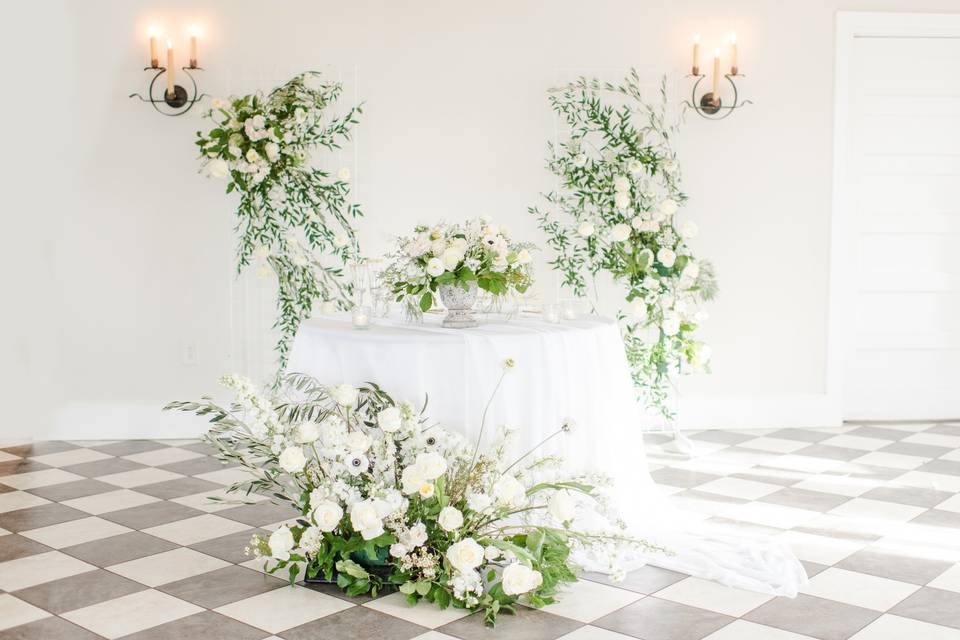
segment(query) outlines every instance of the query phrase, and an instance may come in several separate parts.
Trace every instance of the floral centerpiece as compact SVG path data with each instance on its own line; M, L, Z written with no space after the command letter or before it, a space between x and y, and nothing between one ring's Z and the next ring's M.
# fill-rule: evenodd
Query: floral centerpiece
M570 140L550 146L549 168L559 179L560 188L545 194L549 208L531 208L556 255L551 263L563 276L564 283L579 296L587 296L587 285L600 271L608 272L623 289L626 303L619 316L633 379L649 404L670 419L673 412L667 403L672 372L705 369L710 357L709 347L696 338L696 330L707 316L702 304L716 294L716 284L711 263L697 258L688 243L698 233L696 222L678 217L687 198L680 189L680 168L670 141L676 127L667 124L665 87L661 86L662 103L651 106L640 95L638 76L634 70L620 86L585 79L553 91L549 99L553 108L571 129ZM626 100L620 109L604 103L603 93L613 93Z
M509 431L502 430L491 450L481 450L482 431L473 444L457 434L433 425L409 404L397 401L375 384L323 386L308 376L291 373L271 396L261 396L247 380L227 376L222 382L237 394L235 403L224 409L207 397L199 402L174 402L167 407L209 416L213 425L206 437L224 461L239 463L251 476L228 489L239 494L258 493L293 506L300 515L292 524L280 526L268 536L254 536L251 551L266 561L270 572L283 571L293 584L302 571L307 579L334 581L352 597L397 587L412 605L423 599L441 606L483 610L490 625L500 611L512 612L518 601L536 607L553 602L561 584L577 580L573 553L582 550L616 563L619 550L656 548L625 535L620 524L587 531L574 526L579 517L615 519L601 497L602 477L593 475L564 476L558 457L509 456ZM547 439L558 437L571 428L568 422ZM507 360L503 375L514 364Z
M341 168L335 176L310 164L310 152L317 147L334 150L348 139L362 107L352 107L339 117L327 113L343 91L339 83L322 81L318 72L308 72L298 75L266 95L256 94L215 101L204 115L214 121L210 131L196 133L206 175L227 181L226 191L239 193L237 229L240 235L237 256L237 273L255 263L260 276L276 275L278 286L278 316L274 326L281 333L276 349L280 357L279 370L283 369L291 342L302 320L310 316L315 299L335 301L344 309L348 308L351 286L342 280L342 266L360 255L351 220L362 215L360 207L349 202L349 168Z
M532 244L512 242L507 227L495 225L488 218L476 218L460 224L440 223L432 226L418 225L413 235L399 238L383 276L400 303L404 301L407 311L415 315L429 311L436 303L438 296L449 311L443 325L463 327L477 325L470 314L478 288L498 297L512 291L524 293L532 283Z

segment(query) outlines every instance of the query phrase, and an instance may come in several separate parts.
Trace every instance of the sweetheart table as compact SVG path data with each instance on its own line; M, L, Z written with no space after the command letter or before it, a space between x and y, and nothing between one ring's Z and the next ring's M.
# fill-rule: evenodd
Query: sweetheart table
M363 330L354 329L348 314L336 314L303 322L294 342L287 370L311 375L323 384L375 382L396 399L409 401L417 408L427 399L427 417L453 431L459 431L472 441L481 430L481 418L495 388L497 393L487 411L484 439L488 444L502 425L514 429L517 454L539 444L568 421L574 428L548 440L536 453L562 455L568 472L599 472L614 480L609 495L632 534L672 549L673 555L642 555L632 559L632 566L647 562L743 588L781 595L795 595L807 579L802 567L788 549L775 541L750 539L716 532L675 508L653 482L647 468L642 433L643 414L637 400L617 323L613 320L590 316L553 323L525 315L508 322L491 322L469 329L443 329L440 315L426 314L420 325L388 317ZM504 361L511 358L515 365L504 374Z

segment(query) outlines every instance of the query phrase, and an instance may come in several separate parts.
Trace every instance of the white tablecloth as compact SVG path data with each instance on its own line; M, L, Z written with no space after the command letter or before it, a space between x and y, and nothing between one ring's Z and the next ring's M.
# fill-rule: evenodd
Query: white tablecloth
M676 556L646 558L652 563L742 587L792 596L805 578L801 565L780 545L726 537L708 531L672 507L659 492L648 473L641 430L642 413L636 398L617 323L593 316L550 324L538 318L519 317L508 323L486 323L471 329L447 329L440 327L440 316L427 313L422 324L409 324L396 319L380 319L367 330L354 330L346 313L305 321L296 335L287 371L311 374L324 384L375 382L395 398L421 405L428 396L427 415L433 420L472 439L479 433L482 413L503 370L503 361L512 357L516 366L507 374L487 414L484 441L502 424L517 428L517 447L521 452L539 443L569 419L576 425L571 433L554 438L536 453L563 455L568 470L601 472L615 479L614 502L633 532L676 550Z

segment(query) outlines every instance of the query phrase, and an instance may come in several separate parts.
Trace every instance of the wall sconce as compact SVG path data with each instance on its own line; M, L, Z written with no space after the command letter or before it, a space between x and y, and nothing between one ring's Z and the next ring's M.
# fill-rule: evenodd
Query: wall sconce
M740 100L738 89L734 78L744 77L739 71L737 57L737 46L735 33L730 34L730 71L722 76L727 82L732 90L732 101L728 104L724 104L722 98L720 64L720 48L715 48L714 53L711 86L711 91L702 93L698 99L698 89L707 76L700 73L700 34L694 35L693 48L693 62L691 72L687 77L696 78L692 88L690 100L683 102L686 106L693 109L700 115L708 119L718 120L728 117L734 110L747 104L753 104L750 100Z
M197 62L197 41L200 31L195 27L190 27L190 39L189 64L180 69L191 82L192 91L188 92L182 85L176 84L175 54L172 40L166 39L166 67L160 67L157 46L157 28L151 27L149 34L150 66L144 68L145 71L155 72L148 86L147 98L138 93L129 94L129 98L136 98L149 103L160 113L167 116L179 116L189 111L192 106L207 95L198 93L196 80L191 72L202 71ZM154 93L161 76L166 76L165 88L158 96Z

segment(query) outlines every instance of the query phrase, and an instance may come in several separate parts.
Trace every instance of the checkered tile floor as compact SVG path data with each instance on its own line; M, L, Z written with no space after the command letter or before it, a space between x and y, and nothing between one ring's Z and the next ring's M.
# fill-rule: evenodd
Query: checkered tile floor
M770 598L651 567L641 568L615 587L597 575L576 584L560 604L503 617L495 632L462 611L407 606L398 594L370 599L349 599L330 588L288 588L283 581L264 574L242 551L252 532L269 529L293 514L266 501L240 507L206 502L240 473L210 458L208 448L195 441L48 442L0 447L0 639L84 640L94 638L238 640L376 638L380 640L479 638L602 640L641 638L645 640L825 640L960 639L960 423L956 424L852 425L834 430L710 431L692 434L698 453L692 460L663 450L661 436L650 436L648 454L654 478L676 502L706 520L750 536L771 536L789 544L807 567L811 584L798 599Z

